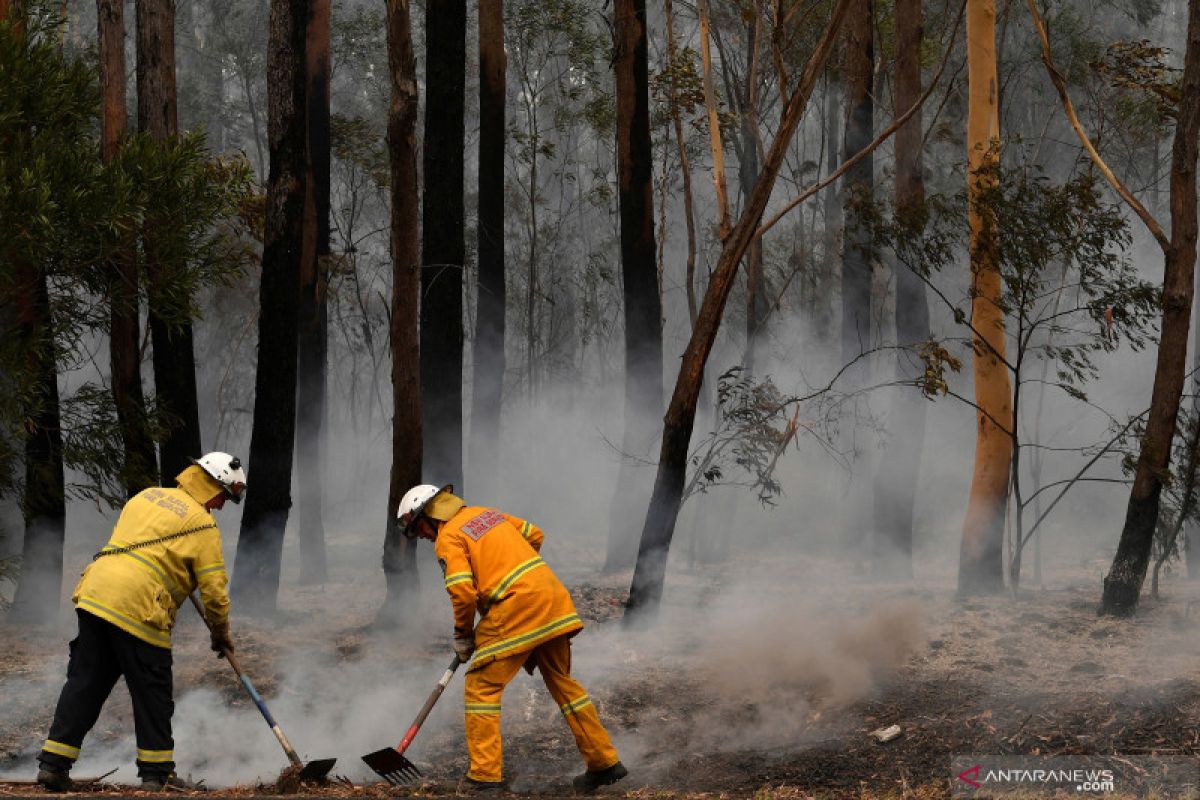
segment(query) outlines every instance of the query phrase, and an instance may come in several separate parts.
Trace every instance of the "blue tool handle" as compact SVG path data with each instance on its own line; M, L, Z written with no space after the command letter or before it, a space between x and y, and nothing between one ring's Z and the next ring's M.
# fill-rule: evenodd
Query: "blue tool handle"
M269 711L263 699L249 678L242 670L232 651L225 649L222 653L238 677L241 683L257 707L291 762L298 766L303 766L303 763ZM202 605L194 593L189 593L189 598L211 632L211 627L204 613Z

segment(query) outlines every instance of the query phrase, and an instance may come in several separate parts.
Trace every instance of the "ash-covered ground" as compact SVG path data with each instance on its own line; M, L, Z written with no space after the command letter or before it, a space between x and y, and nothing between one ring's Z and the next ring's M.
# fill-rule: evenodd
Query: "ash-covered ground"
M843 562L820 558L773 559L760 556L673 572L659 624L652 632L629 633L620 622L629 574L561 573L589 626L574 642L575 675L589 688L632 776L604 793L651 797L664 793L797 796L938 796L949 793L950 754L1102 754L1194 756L1200 751L1200 585L1168 575L1162 601L1147 600L1135 620L1097 618L1099 556L1048 588L1025 588L1019 598L955 599L952 585L878 586ZM370 625L382 592L348 580L319 587L283 586L276 620L233 619L241 659L303 758L338 757L337 782L321 792L328 795L450 794L466 767L459 675L409 751L427 782L403 791L382 786L358 756L397 742L449 659L449 603L429 586L404 630L377 630ZM286 761L226 664L212 655L199 622L184 607L175 639L176 749L179 770L233 795L269 789ZM61 683L73 624L66 612L60 630L0 629L0 697L0 776L30 779ZM562 796L581 765L567 728L537 677L521 673L504 695L505 762L514 793ZM120 685L86 743L77 776L119 770L109 782L134 784L132 720L127 696ZM901 737L881 745L868 734L891 725L901 726ZM37 792L26 785L4 784L0 794Z

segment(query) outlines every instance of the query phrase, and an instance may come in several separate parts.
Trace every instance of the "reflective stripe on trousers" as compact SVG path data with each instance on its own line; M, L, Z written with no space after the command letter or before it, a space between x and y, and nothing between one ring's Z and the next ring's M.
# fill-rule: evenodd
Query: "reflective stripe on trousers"
M481 781L499 781L503 779L500 704L503 690L529 658L536 665L549 691L560 710L571 708L563 714L589 770L602 770L617 762L619 757L586 691L570 674L570 636L559 636L545 642L531 651L497 659L476 670L467 673L464 688L466 707L465 724L470 763L468 777Z

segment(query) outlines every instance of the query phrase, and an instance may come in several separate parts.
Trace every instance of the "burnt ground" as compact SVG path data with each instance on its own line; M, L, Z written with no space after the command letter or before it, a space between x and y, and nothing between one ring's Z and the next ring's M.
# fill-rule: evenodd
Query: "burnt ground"
M620 787L627 796L653 798L677 795L780 797L947 796L950 754L1193 756L1200 754L1200 587L1167 580L1164 601L1146 601L1136 620L1114 620L1096 617L1097 588L1091 580L1026 591L1020 598L954 599L950 588L873 587L811 564L805 574L825 573L826 590L797 595L766 581L741 594L777 611L706 600L715 581L700 572L675 579L680 607L666 610L664 628L641 638L625 635L619 623L624 596L621 576L607 581L566 576L582 614L593 623L576 644L576 662L633 775ZM378 643L394 635L368 626L376 598L367 593L345 602L340 613L315 622L315 611L354 587L297 591L275 622L240 621L235 629L243 662L265 695L285 705L292 687L286 670L296 651L324 652L324 682L345 674L414 683L389 711L382 730L402 731L440 669L428 667L447 651L445 634L433 619L404 636L423 642L423 664L402 674L396 657ZM65 659L66 627L55 631L0 630L0 774L32 776L33 758L50 718ZM536 680L521 677L505 696L505 766L516 793L549 797L569 794L569 777L580 768L570 737ZM456 712L458 678L412 751L427 780L415 788L395 789L367 780L355 755L363 746L334 739L321 744L312 755L338 756L340 780L316 793L326 796L451 795L466 764ZM237 735L271 739L222 662L210 659L199 631L181 629L176 650L176 697L204 686L245 725ZM85 746L128 743L132 727L126 699L114 697ZM220 793L248 797L274 788L265 768L256 779L233 779ZM304 725L330 725L275 712L296 741L312 737ZM880 745L868 733L893 724L901 726L900 738ZM218 785L223 761L193 764ZM0 795L38 793L28 786L0 783ZM186 710L177 710L177 750L190 745L178 725ZM100 794L128 793L115 786Z

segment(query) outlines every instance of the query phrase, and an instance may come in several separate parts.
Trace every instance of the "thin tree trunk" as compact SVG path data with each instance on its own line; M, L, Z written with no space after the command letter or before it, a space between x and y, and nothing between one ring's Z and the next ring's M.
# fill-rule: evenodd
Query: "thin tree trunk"
M65 496L55 350L51 323L47 277L44 270L18 258L14 266L17 313L17 337L26 362L25 380L31 382L23 396L28 398L22 410L25 434L25 482L22 505L25 525L21 562L22 567L10 618L15 621L38 624L52 622L57 614L63 569L63 549L65 534Z
M762 15L756 4L753 19L747 22L747 77L742 100L741 127L741 156L739 166L739 181L744 203L748 202L759 174L759 137L757 111L758 97L758 53L760 48ZM748 248L746 262L747 299L746 312L746 342L743 361L748 373L753 372L757 339L766 320L768 309L763 271L763 249L761 237L754 237Z
M189 459L201 455L201 437L196 386L192 325L190 317L180 313L180 302L168 303L165 296L172 281L165 273L172 265L162 263L156 252L155 233L160 224L151 210L147 215L143 231L147 263L150 329L152 338L156 401L172 418L172 423L160 446L160 482L171 487L175 476L189 464ZM157 141L164 142L176 135L178 131L176 90L173 0L136 0L138 127Z
M309 17L310 0L272 0L268 48L268 127L270 162L260 289L259 337L253 423L248 467L252 488L248 488L232 581L239 608L250 614L272 614L276 608L283 540L291 502L291 483L296 421L298 296L301 266L305 197L306 141L306 23Z
M480 0L479 9L480 131L479 135L478 272L476 327L473 356L474 366L474 387L472 399L470 469L475 481L481 484L483 493L490 494L498 488L500 427L505 367L505 311L506 307L504 215L505 208L504 173L506 83L507 60L504 49L503 0Z
M842 189L842 200L845 219L845 237L842 255L842 361L849 363L872 346L871 313L872 268L869 253L869 233L859 219L863 213L857 207L873 198L873 157L868 155L847 172ZM844 133L843 161L847 161L869 145L873 136L874 98L873 0L857 0L848 22L846 32L846 70L845 91L846 119Z
M685 287L690 324L694 327L698 310L695 269L697 251L694 206L691 178L690 161L687 151L678 99L678 87L675 68L678 55L678 47L675 39L673 5L672 0L664 0L668 54L668 61L672 65L670 86L672 123L681 170L686 230L687 251L685 273Z
M615 70L617 106L616 145L625 331L625 360L624 453L636 452L654 435L655 421L661 410L663 393L662 364L662 310L655 256L653 209L653 158L650 126L646 10L645 0L615 0ZM621 570L633 565L637 547L636 516L648 497L636 466L622 460L613 501L605 571Z
M327 386L327 343L326 266L330 250L330 0L312 0L306 33L307 119L307 167L298 320L296 480L298 492L300 563L300 582L304 584L324 583L327 576L325 534L323 524L323 488L325 484L324 440L325 402Z
M461 0L428 0L426 7L426 87L429 100L425 111L423 157L422 296L420 336L421 383L425 442L425 478L434 483L452 483L462 490L463 332L464 197L466 6Z
M823 255L820 280L814 286L814 315L818 329L830 345L834 344L833 337L838 336L836 345L840 347L840 333L833 325L837 318L834 313L834 287L840 287L840 257L844 224L838 188L836 183L832 183L825 191L823 201ZM838 162L840 140L837 84L834 78L834 70L830 69L826 79L824 115L826 126L825 135L827 151L826 158L829 170L834 169Z
M913 514L925 431L925 400L909 387L893 392L888 429L894 435L883 455L876 477L874 495L875 510L873 565L876 575L896 580L912 579ZM895 11L897 32L894 106L897 117L918 102L922 92L920 54L923 31L921 0L897 0ZM925 201L922 146L922 116L919 110L895 133L895 201L898 215L923 222ZM900 266L895 271L896 290L895 319L897 345L912 346L929 339L929 312L924 281L910 269ZM917 361L902 354L896 362L896 381L911 383L923 372Z
M388 595L375 620L380 625L396 624L403 620L406 602L418 588L414 557L416 542L403 539L396 524L396 513L403 494L422 480L422 445L419 328L420 289L418 162L416 139L418 92L409 0L387 0L387 32L391 98L388 120L388 146L390 157L390 237L393 271L390 327L393 411L392 430L392 460L385 523L383 564Z
M1172 441L1185 380L1187 345L1194 288L1197 236L1197 139L1200 134L1200 0L1189 0L1186 50L1172 154L1170 193L1171 220L1169 245L1165 251L1162 303L1163 315L1150 411L1141 445L1125 523L1111 569L1105 578L1100 613L1117 616L1129 616L1135 611L1148 566L1158 515L1163 479L1169 468Z
M129 497L153 484L157 473L156 453L148 430L141 373L140 334L138 307L138 272L134 242L130 240L114 256L109 268L111 386L121 431L124 458L122 479ZM101 95L101 154L106 163L118 155L127 127L124 4L121 0L97 0L98 33Z
M713 177L718 207L719 237L723 241L728 237L730 229L730 215L727 195L724 165L724 154L719 123L718 106L712 72L710 45L710 25L708 7L708 0L698 0L703 89L707 113L710 144L713 162Z
M962 537L958 583L959 594L993 593L1003 591L1003 528L1011 462L1012 444L1009 432L1013 423L1011 389L1005 357L1004 315L999 305L1002 288L996 254L995 212L981 203L986 192L995 185L999 156L998 86L995 41L995 9L993 0L967 0L968 83L969 101L967 138L970 253L972 276L972 324L978 335L974 344L975 401L978 407L974 470Z
M825 65L852 0L838 0L829 23L805 67L794 92L789 98L774 140L767 153L759 180L751 197L725 244L704 296L700 312L683 357L673 393L664 421L661 450L653 494L647 513L627 607L626 619L632 623L651 617L660 604L668 556L685 483L688 450L693 428L698 397L706 362L715 339L737 268L757 230L757 226L769 199L784 156L800 122L812 91Z

